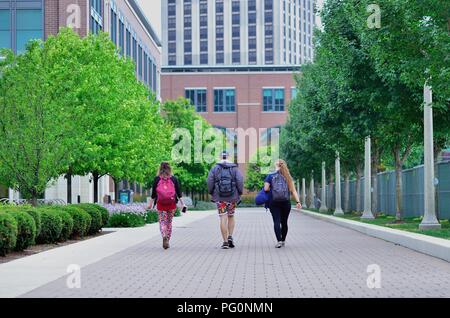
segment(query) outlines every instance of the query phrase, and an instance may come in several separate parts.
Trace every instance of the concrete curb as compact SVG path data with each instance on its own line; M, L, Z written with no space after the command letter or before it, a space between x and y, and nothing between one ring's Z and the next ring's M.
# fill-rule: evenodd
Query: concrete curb
M450 240L443 239L415 233L388 228L380 226L341 218L330 215L326 215L311 211L301 210L300 212L318 219L336 224L360 232L364 234L391 242L428 255L442 259L450 263Z

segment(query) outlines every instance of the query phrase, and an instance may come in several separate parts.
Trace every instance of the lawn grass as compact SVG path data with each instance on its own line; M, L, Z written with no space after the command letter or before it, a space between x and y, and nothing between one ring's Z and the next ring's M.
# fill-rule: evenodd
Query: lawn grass
M372 220L360 220L361 213L355 212L351 212L339 217L351 220L390 228L395 229L407 231L450 240L450 224L449 220L442 220L440 221L442 228L439 230L419 230L419 225L423 219L420 217L416 217L404 218L401 223L395 223L395 217L390 215L380 214L377 215L376 219ZM307 210L320 213L317 209L307 209ZM332 212L321 213L323 214L332 215Z

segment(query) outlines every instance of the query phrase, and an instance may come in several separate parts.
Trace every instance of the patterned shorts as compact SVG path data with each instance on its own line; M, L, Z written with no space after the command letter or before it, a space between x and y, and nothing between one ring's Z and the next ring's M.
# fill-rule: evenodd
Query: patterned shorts
M232 216L234 215L236 207L236 202L227 202L221 201L216 203L219 215L220 216L226 216L224 215Z

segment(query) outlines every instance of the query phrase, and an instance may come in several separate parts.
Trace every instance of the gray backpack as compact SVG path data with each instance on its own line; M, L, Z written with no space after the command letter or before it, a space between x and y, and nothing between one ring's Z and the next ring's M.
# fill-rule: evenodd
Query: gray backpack
M273 201L277 202L284 201L289 201L290 199L290 193L287 181L283 175L278 172L273 175L272 182L272 195Z
M236 176L233 168L236 166L232 165L227 165L219 164L220 168L218 174L217 183L216 183L218 188L219 194L222 197L232 197L234 194L236 186Z

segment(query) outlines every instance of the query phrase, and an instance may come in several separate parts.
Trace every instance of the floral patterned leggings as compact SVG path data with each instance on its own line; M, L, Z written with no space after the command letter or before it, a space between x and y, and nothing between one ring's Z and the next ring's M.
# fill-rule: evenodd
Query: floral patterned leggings
M172 232L172 222L174 215L175 211L158 211L160 229L162 237L166 237L170 240Z

